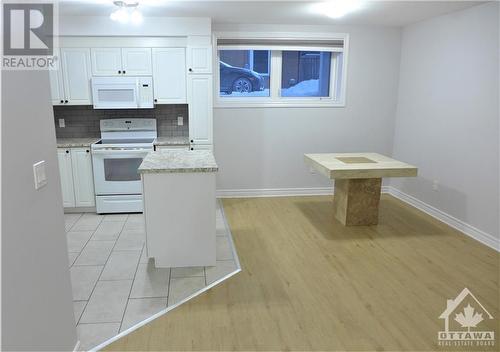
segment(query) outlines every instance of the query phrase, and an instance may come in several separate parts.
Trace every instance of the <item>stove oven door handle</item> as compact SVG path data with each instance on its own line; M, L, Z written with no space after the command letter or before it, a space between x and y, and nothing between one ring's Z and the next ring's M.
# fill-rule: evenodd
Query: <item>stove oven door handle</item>
M148 154L146 153L151 152L154 150L146 149L122 150L118 150L114 149L116 150L92 150L92 153L96 155L104 155L102 154L111 155L121 155L125 154L129 155L132 154Z

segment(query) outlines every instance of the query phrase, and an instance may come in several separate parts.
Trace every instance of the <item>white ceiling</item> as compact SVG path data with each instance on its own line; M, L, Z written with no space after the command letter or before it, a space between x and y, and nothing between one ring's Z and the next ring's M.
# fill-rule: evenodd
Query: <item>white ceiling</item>
M182 1L164 0L139 0L141 10L145 17L150 16L185 17L210 17L214 23L271 24L329 25L338 24L401 26L473 6L485 2L479 1L366 1L364 7L339 19L332 19L317 11L315 5L321 1L262 1L258 0L250 1L219 1L199 0L195 1L187 0ZM110 0L59 0L59 11L61 15L107 16L115 7Z

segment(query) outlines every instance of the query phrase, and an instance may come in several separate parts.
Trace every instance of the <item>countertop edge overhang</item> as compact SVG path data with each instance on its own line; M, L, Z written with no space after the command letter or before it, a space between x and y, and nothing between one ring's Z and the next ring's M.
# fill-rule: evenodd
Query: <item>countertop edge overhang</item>
M218 167L216 163L214 155L211 151L201 150L194 151L186 150L162 150L158 151L150 152L144 159L137 171L142 174L155 173L213 173L218 171Z
M80 147L82 148L91 146L91 144L95 143L101 139L100 137L65 137L61 138L56 138L56 144L58 148L76 148Z

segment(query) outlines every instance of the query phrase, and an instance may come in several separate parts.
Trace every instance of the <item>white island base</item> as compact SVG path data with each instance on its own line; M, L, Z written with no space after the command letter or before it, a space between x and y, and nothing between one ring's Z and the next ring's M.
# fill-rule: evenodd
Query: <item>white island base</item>
M202 266L216 266L216 197L215 192L216 184L216 172L159 172L155 172L141 172L142 177L144 200L144 214L146 226L146 245L148 257L154 258L155 266L160 268Z

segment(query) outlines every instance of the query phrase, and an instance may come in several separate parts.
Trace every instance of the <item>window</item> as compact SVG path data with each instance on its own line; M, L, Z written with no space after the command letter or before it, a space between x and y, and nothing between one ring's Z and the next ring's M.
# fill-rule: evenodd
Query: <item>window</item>
M328 97L330 89L331 52L307 51L282 51L282 58L281 97Z
M219 50L219 95L225 97L270 97L270 51L264 50Z
M305 37L298 39L272 39L261 33L258 39L227 38L222 34L216 35L218 62L218 68L217 81L219 92L216 102L216 107L255 106L343 106L345 93L345 53L344 53L347 35L339 35L336 40L329 37L321 39L312 39Z

